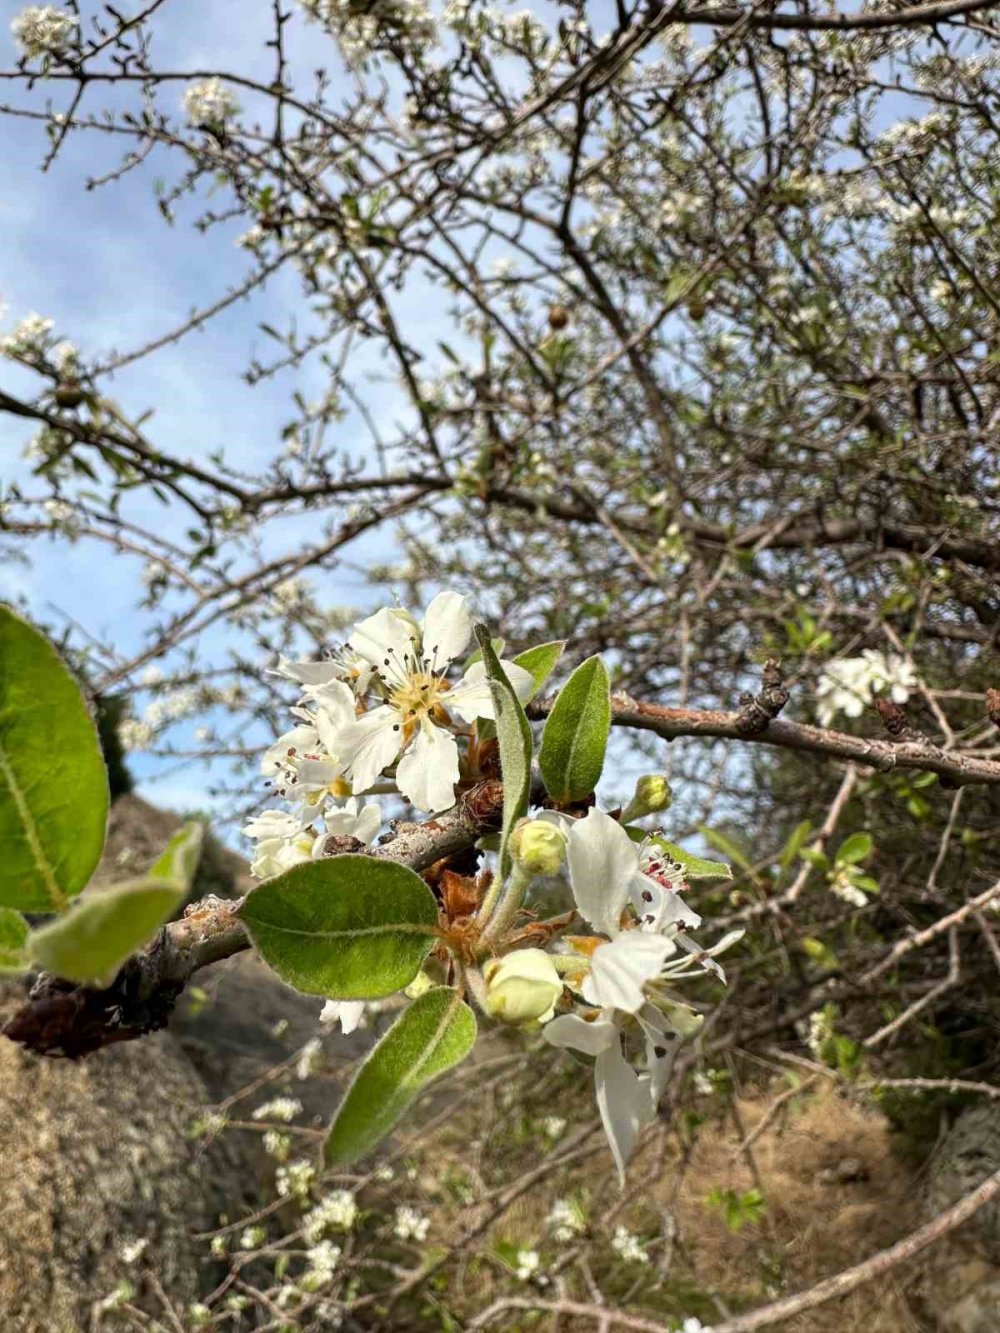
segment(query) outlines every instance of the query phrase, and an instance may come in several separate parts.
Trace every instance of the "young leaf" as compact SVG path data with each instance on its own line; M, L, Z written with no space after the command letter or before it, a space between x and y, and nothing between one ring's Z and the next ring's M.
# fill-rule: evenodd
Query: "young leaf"
M556 699L543 731L538 763L547 788L554 800L563 804L584 799L591 794L601 776L611 721L610 681L601 657L595 655L584 662L574 671Z
M698 825L698 830L711 846L720 851L747 873L753 874L754 870L753 864L741 847L726 834L703 825Z
M657 846L663 849L664 853L682 866L686 879L731 879L733 875L732 868L728 864L699 857L689 852L683 848L660 837L653 838Z
M28 924L20 913L10 908L0 907L0 975L7 973L18 973L28 970L29 962L25 948L29 933Z
M56 976L85 985L103 988L110 986L127 958L148 943L162 924L171 917L186 895L183 886L162 879L136 881L88 891L62 916L31 934L28 940L28 953L33 963Z
M356 1077L337 1112L324 1146L324 1159L328 1167L346 1167L371 1151L391 1131L426 1084L464 1059L475 1042L477 1027L473 1012L450 987L435 987L414 1001L376 1045Z
M874 845L872 836L866 832L860 832L851 835L841 844L835 855L835 862L845 864L858 864L871 855Z
M412 982L433 945L438 914L435 898L424 880L405 866L363 855L348 854L301 864L251 890L242 906L241 917L258 952L282 979L301 991L341 1000L374 999L393 993Z
M166 848L147 873L150 878L168 880L184 888L186 892L190 890L200 859L204 835L204 826L201 822L193 820L187 822L169 841Z
M108 783L97 734L75 679L43 635L0 605L0 905L36 912L62 911L87 883L100 857L104 842L109 798Z
M476 635L481 647L493 698L504 793L500 864L500 876L506 876L510 869L510 858L507 846L510 833L517 821L526 814L529 801L531 775L532 737L529 723L517 695L506 676L494 651L485 627L476 626Z
M548 679L558 662L565 648L566 640L557 640L535 646L519 654L512 659L514 664L520 666L529 672L533 679L533 687L530 698L534 698Z

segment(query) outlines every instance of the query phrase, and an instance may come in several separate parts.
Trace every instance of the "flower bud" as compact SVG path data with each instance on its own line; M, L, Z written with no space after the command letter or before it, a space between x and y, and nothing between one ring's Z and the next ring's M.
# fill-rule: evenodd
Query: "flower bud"
M514 951L499 959L489 960L482 970L486 983L486 1008L490 1015L504 1022L517 1025L548 1021L553 1015L554 1007L562 992L563 983L549 955L536 947Z
M646 775L637 779L634 796L620 816L622 824L648 815L666 811L672 803L672 791L665 777L661 775Z
M558 873L566 856L567 837L556 824L544 819L524 819L516 826L512 833L509 846L512 858L517 866L531 875L554 875Z

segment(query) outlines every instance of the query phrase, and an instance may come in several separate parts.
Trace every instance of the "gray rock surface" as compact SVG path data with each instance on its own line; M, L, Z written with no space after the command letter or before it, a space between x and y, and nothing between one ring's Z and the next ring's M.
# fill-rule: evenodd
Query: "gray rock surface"
M965 1109L959 1116L936 1150L930 1166L925 1193L926 1210L929 1216L935 1216L975 1188L990 1175L1000 1169L1000 1104L992 1100L985 1100ZM963 1229L963 1235L975 1241L989 1259L1000 1263L1000 1199L995 1199L978 1211ZM1000 1332L1000 1321L994 1327Z

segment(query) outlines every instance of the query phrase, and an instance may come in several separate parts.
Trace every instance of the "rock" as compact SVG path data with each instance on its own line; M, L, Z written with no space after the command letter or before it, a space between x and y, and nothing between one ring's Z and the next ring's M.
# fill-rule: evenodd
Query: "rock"
M978 1285L951 1309L942 1315L942 1327L945 1333L996 1333L1000 1326L1000 1277Z
M141 1237L149 1242L143 1259L151 1263L172 1299L183 1306L204 1282L204 1246L190 1234L213 1224L220 1208L246 1201L248 1174L231 1141L225 1138L206 1149L189 1137L190 1124L205 1107L205 1088L186 1055L167 1033L108 1049L81 1063L41 1059L0 1038L0 1232L0 1325L5 1333L78 1333L91 1327L91 1309L131 1272L119 1254L121 1243ZM142 1280L135 1279L141 1304Z
M1000 1169L1000 1105L990 1100L969 1107L960 1114L934 1154L930 1166L925 1194L925 1205L928 1216L935 1216L972 1191L989 1176ZM963 1234L975 1239L992 1261L1000 1263L1000 1199L995 1199L979 1210L963 1229ZM1000 1328L1000 1321L993 1327Z
M821 1170L817 1174L816 1179L817 1183L828 1186L846 1184L865 1181L869 1179L869 1172L865 1163L861 1158L854 1156L847 1156L832 1165Z

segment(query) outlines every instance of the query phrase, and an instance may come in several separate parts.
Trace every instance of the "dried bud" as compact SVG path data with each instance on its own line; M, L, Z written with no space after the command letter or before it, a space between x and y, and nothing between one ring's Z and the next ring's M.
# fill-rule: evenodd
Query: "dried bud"
M554 875L558 873L566 856L567 840L566 834L552 821L540 818L535 820L525 819L516 826L511 836L509 846L514 863L530 875Z
M488 961L484 966L483 973L486 983L486 1009L492 1016L503 1022L518 1025L548 1021L553 1015L555 1005L562 993L563 983L549 955L540 949L529 948L514 951L502 958Z
M890 737L897 739L905 735L908 729L906 713L902 707L889 699L880 697L876 697L872 703L882 723Z
M79 383L75 381L68 381L57 384L53 395L57 406L64 408L76 408L83 402L85 395Z

